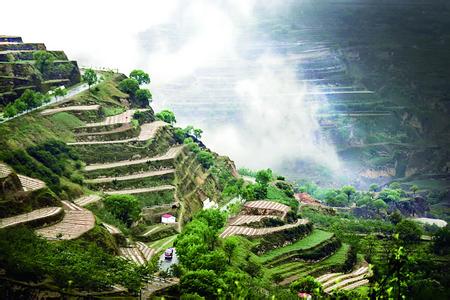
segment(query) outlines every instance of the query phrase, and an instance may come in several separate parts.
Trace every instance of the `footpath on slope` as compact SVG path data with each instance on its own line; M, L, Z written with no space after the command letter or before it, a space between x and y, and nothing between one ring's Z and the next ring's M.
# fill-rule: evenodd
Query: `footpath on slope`
M86 124L84 127L95 127L112 125L129 123L133 120L133 116L135 112L141 111L145 111L145 109L131 109L119 114L107 117L106 117L104 121Z
M151 260L152 256L157 252L154 251L156 250L149 247L145 244L141 242L135 242L137 243L133 246L129 247L122 247L118 250L120 250L120 255L126 259L131 261L137 264L142 265L146 264L147 262Z
M163 185L161 186L145 188L129 189L128 189L112 191L105 191L104 193L108 195L114 195L133 194L138 194L143 193L156 192L170 190L174 190L176 186L168 185Z
M78 142L66 143L69 145L89 145L110 144L125 143L139 141L146 141L152 139L160 128L168 125L168 124L162 121L155 121L155 122L144 124L141 127L141 131L138 137L120 140L104 141L94 141L82 142Z
M31 211L31 212L18 215L6 218L0 219L0 229L22 224L26 224L41 221L48 220L63 214L63 209L60 207L46 207Z
M221 233L220 237L223 238L234 235L257 236L265 235L271 233L287 229L292 228L309 223L309 221L305 219L298 219L296 223L283 225L283 226L272 227L260 228L256 228L241 226L229 226Z
M148 162L153 162L173 159L180 153L184 146L183 145L177 146L172 147L164 154L159 156L142 158L143 159L131 160L127 160L114 162L110 163L100 164L93 164L85 166L85 171L89 172L90 171L98 170L103 169L108 169L118 167L133 165L140 164Z
M349 286L358 287L365 284L367 280L366 278L369 273L369 269L367 265L365 265L350 273L345 274L339 273L335 273L327 274L317 278L317 280L321 283L323 288L326 293L329 293L333 291L345 288L349 289Z
M85 111L94 111L99 110L100 106L101 105L81 105L77 106L71 106L56 108L43 110L40 114L46 116L55 114L61 112L66 112L70 111L74 112Z
M112 177L99 178L86 180L84 181L87 183L95 184L96 183L103 183L117 181L123 181L137 179L151 177L155 177L175 173L175 169L167 169L165 170L151 171L133 174L131 175Z
M63 218L60 222L53 225L36 230L35 232L39 235L49 240L69 240L77 238L86 232L94 228L95 224L95 218L92 212L67 201L61 201L63 202L65 214Z
M80 85L69 88L68 87L68 91L67 95L63 96L58 96L54 97L51 101L42 105L42 106L25 111L10 118L0 120L0 124L16 118L24 115L34 111L53 104L62 102L85 91L89 88L87 84L80 84Z

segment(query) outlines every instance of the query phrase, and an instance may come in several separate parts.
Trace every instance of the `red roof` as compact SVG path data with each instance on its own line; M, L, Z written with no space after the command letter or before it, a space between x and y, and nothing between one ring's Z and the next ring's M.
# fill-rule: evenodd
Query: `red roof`
M170 214L165 214L161 216L164 218L169 218L174 217Z

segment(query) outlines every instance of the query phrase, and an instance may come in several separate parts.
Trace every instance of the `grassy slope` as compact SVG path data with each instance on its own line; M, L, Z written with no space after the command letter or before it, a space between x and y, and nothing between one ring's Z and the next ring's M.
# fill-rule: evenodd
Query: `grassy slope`
M286 278L294 275L298 277L303 276L309 275L322 270L329 270L335 267L339 267L345 262L347 254L351 246L347 244L343 244L334 254L323 260L315 263L301 262L294 262L286 264L281 265L267 270L269 274L280 274L282 278Z
M322 242L332 237L333 233L320 230L316 229L311 234L304 238L290 245L270 251L259 257L258 256L258 260L262 263L266 262L274 258L289 252L297 250L303 250L312 248L318 245Z

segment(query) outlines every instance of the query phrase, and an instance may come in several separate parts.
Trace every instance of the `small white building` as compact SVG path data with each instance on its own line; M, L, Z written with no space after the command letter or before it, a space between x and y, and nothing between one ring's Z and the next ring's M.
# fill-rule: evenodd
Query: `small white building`
M176 217L170 214L165 214L161 216L161 223L168 224L175 223L176 221Z
M214 209L218 208L218 204L216 202L212 201L208 198L207 199L203 201L203 209Z

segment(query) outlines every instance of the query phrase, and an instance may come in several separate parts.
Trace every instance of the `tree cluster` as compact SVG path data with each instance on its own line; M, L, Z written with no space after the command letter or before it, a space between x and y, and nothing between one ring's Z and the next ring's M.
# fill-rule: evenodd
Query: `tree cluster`
M127 78L121 81L118 86L121 91L130 95L131 104L138 107L148 107L152 99L152 95L150 91L151 90L140 88L141 85L150 83L150 78L148 74L141 70L133 70L130 74L129 78Z
M50 96L46 94L42 94L42 93L27 89L19 98L12 102L7 105L4 110L4 116L9 118L26 111L42 106L44 103L48 103L50 100Z
M181 266L180 291L184 299L188 299L188 295L197 295L198 299L234 298L239 295L243 295L247 296L251 294L250 287L254 279L261 275L261 266L251 259L250 256L245 254L248 250L245 249L237 237L231 237L224 240L219 239L218 232L225 225L226 216L218 210L203 210L197 214L191 222L187 224L183 231L177 238L175 245Z

